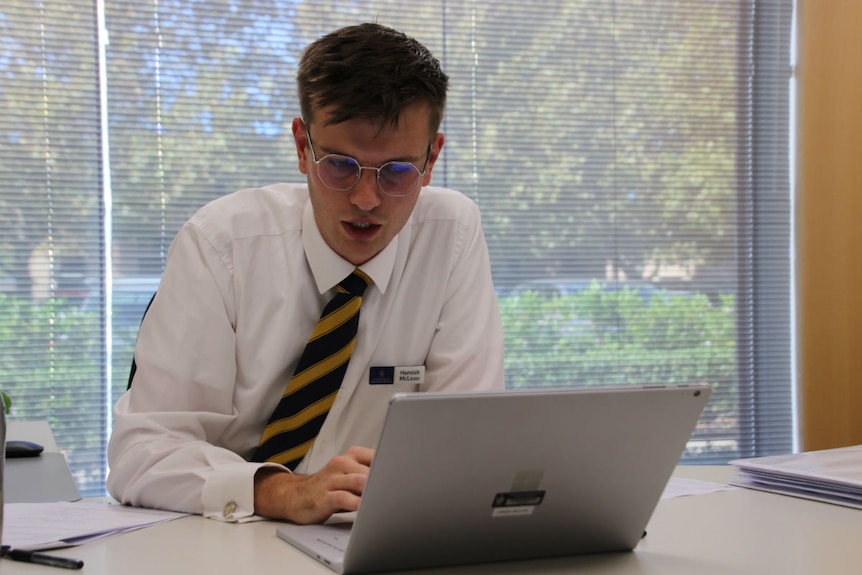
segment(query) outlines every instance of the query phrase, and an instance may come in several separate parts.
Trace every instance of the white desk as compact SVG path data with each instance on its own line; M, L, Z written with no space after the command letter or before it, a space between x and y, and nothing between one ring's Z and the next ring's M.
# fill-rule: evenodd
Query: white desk
M761 575L858 574L862 563L862 511L789 497L742 489L661 501L648 527L648 534L634 552L416 571L410 574L564 574ZM275 537L275 523L227 524L194 516L54 553L84 559L83 574L164 575L178 574L239 575L265 573L293 575L332 575L330 571ZM3 575L62 575L65 570L0 560ZM720 481L728 480L731 470L726 467L679 467L677 476Z
M5 461L4 494L6 502L33 502L74 501L81 498L72 475L69 469L64 455L60 453L49 424L45 421L8 421L7 426L7 440L25 440L35 442L43 446L44 451L40 456L11 459Z

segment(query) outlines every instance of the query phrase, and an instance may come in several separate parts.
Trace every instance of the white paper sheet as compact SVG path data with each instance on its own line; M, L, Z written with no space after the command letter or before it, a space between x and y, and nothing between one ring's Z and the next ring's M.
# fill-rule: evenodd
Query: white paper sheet
M7 503L4 508L2 544L15 548L32 549L53 549L78 545L103 537L169 521L187 515L182 513L128 507L113 503L81 501L77 502L34 503Z
M667 499L686 496L699 495L721 491L738 489L737 488L726 484L700 480L676 477L671 477L662 495L661 499Z
M729 462L737 468L737 474L732 483L740 486L827 502L862 509L862 445L855 446L783 455L770 456L735 460Z

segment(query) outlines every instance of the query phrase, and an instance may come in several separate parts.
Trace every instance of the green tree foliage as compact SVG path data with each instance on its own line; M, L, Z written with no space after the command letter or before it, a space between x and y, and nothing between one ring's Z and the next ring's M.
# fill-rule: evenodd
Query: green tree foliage
M554 275L604 277L606 264L639 278L648 264L700 265L731 270L735 261L738 148L747 128L737 110L747 105L738 2L672 1L638 0L511 3L507 2L376 1L166 0L145 4L132 0L109 0L104 4L107 34L105 78L100 75L96 6L89 0L68 0L43 8L26 0L6 0L0 10L0 176L9 193L0 194L0 288L19 297L0 297L1 389L11 393L26 389L27 399L16 397L13 416L49 418L62 445L84 458L75 472L84 473L87 458L104 452L92 421L105 422L91 410L114 399L103 383L107 350L113 344L113 394L124 390L134 337L117 329L109 343L101 320L57 299L64 271L70 267L99 281L105 274L160 275L170 242L180 225L205 202L236 189L279 181L300 181L289 123L299 112L294 85L297 61L305 44L336 27L370 20L400 28L429 45L451 77L444 154L434 171L434 183L460 189L480 203L497 285L503 290L524 279ZM644 302L633 296L586 293L550 301L502 297L510 386L609 382L671 382L706 381L718 389L736 386L733 303L713 304L696 294ZM40 273L50 289L46 303L34 303L32 282ZM33 253L43 254L44 269L31 272ZM104 269L104 254L110 246L114 269Z
M505 336L505 368L508 387L553 387L648 384L659 385L707 383L717 392L702 420L701 433L722 437L733 437L739 407L733 399L737 395L736 314L733 295L723 295L714 303L702 294L659 291L646 298L638 291L624 288L614 291L605 290L596 285L579 293L548 298L533 292L499 298Z
M493 259L517 272L541 276L550 273L603 277L607 261L634 277L640 277L646 262L687 262L727 265L733 256L727 240L734 235L735 146L737 129L734 104L742 95L737 84L737 7L735 3L683 1L668 11L666 3L637 0L609 3L582 0L551 4L463 3L448 20L461 42L446 52L448 69L456 72L451 110L457 116L452 177L455 186L472 192L481 203Z
M104 480L97 465L105 449L105 438L90 429L94 415L104 427L106 415L98 410L102 400L103 358L98 330L94 327L99 318L54 300L35 304L26 299L0 295L0 388L14 399L10 416L23 420L44 420L49 422L59 447L64 451L81 486L99 484ZM93 334L89 339L81 334Z
M171 0L143 9L138 2L107 2L106 17L112 36L108 49L109 115L111 147L122 152L113 155L112 178L117 263L120 273L160 274L168 245L181 224L203 203L240 188L286 180L296 174L289 129L290 120L298 113L294 84L296 60L302 47L291 18L293 3L256 0L231 0L220 3ZM121 256L143 252L151 254L139 260Z
M14 0L0 7L0 129L0 180L6 193L0 194L0 280L9 280L11 290L26 296L30 295L29 257L39 246L52 255L58 273L63 272L63 260L79 262L88 254L97 252L100 245L101 216L100 131L95 27L92 2L77 0L52 5L51 10L39 10L31 3Z
M733 257L737 130L736 101L744 97L738 84L738 20L736 3L684 0L668 11L665 3L640 0L606 3L583 0L542 4L417 1L406 12L398 2L333 2L322 19L320 3L308 1L224 0L213 2L171 0L143 7L137 2L119 0L106 3L108 108L114 248L119 273L159 274L168 245L179 226L204 202L238 188L298 178L288 124L297 111L294 81L297 59L306 43L334 27L372 18L405 29L432 47L453 79L445 130L449 138L435 182L464 190L480 202L500 285L519 274L573 273L601 277L608 261L638 278L647 262L728 266ZM57 258L85 254L93 268L102 218L96 33L91 5L79 0L49 11L4 10L3 51L16 57L0 60L4 81L2 105L16 121L1 140L3 178L32 202L25 211L21 204L1 206L0 269L24 269L30 251L49 240ZM59 222L49 239L42 223L50 210L75 210L89 226ZM85 155L72 157L58 155L68 148ZM71 36L66 20L82 32Z

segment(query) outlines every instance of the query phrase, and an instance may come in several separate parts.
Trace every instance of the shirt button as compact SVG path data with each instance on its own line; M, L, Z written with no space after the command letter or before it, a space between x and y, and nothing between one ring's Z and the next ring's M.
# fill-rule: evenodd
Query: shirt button
M231 516L236 510L237 506L235 502L232 501L225 504L223 511L223 517L227 518Z

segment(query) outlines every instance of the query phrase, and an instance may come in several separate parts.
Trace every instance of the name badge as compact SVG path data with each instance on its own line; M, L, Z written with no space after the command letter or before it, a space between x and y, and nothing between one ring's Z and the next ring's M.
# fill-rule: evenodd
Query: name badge
M369 377L369 384L374 385L420 385L424 383L425 369L424 365L418 366L378 366L370 368Z

